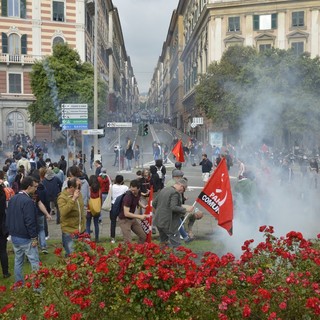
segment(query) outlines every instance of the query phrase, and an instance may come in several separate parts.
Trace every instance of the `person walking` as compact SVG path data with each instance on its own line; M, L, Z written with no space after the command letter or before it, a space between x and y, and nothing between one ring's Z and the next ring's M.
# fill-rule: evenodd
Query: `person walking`
M67 161L65 160L65 156L63 155L61 155L60 160L58 162L58 168L63 171L63 174L66 175L67 167Z
M140 164L140 149L139 145L135 144L134 151L134 152L135 168L139 168Z
M202 179L205 184L209 179L211 170L213 166L212 162L208 159L207 154L203 153L205 154L202 154L202 159L200 163L198 164L202 166Z
M116 223L117 221L118 213L113 211L112 207L116 200L118 196L120 196L129 190L128 186L124 185L124 178L122 175L118 175L115 177L115 181L112 187L112 199L111 204L112 204L110 212L110 219L111 223L110 228L110 240L113 245L115 242Z
M175 184L171 187L166 187L160 191L158 195L152 203L153 207L155 210L155 214L153 223L157 228L159 232L161 246L168 246L175 248L180 246L180 238L179 227L181 223L181 218L188 212L193 212L193 206L188 206L188 208L182 207L182 199L181 194L184 193L187 188L187 182L184 178L177 180Z
M90 235L91 233L91 226L92 218L94 224L95 242L99 242L99 221L101 213L97 214L98 215L93 216L90 210L90 205L88 205L88 208L86 218L86 233ZM101 199L101 190L100 185L98 179L95 175L91 175L89 179L90 193L90 198L95 199L100 197Z
M56 224L60 224L60 214L59 209L57 205L57 199L62 187L62 183L58 177L56 176L51 168L47 168L47 169L42 168L39 172L43 172L44 169L45 175L43 181L42 179L42 184L43 184L47 191L47 195L49 202L50 200L51 213L53 216L56 212Z
M132 144L130 142L130 145L129 143L125 152L126 164L126 171L131 171L132 167L132 160L134 157L134 152L132 148Z
M78 238L80 234L85 231L85 218L83 198L80 190L81 188L81 183L80 179L76 177L73 177L67 180L67 186L60 194L57 201L59 209L61 216L60 220L61 224L62 237L62 241L67 257L74 251L74 240Z
M24 282L23 271L23 266L26 255L33 271L38 270L39 268L38 236L37 227L37 218L36 205L32 198L37 189L38 185L31 176L26 176L21 183L21 190L19 193L12 197L8 204L6 222L11 239L15 255L14 266L15 283Z
M6 226L6 196L5 194L3 181L0 180L0 259L3 277L3 278L7 278L11 276L9 272L9 267L7 249L7 238L9 234L7 229Z
M146 240L146 234L142 228L141 224L136 219L143 220L148 217L144 214L135 214L138 205L144 209L147 207L140 202L140 182L137 180L131 180L129 190L124 197L122 205L120 210L119 217L119 225L121 229L123 235L123 239L125 243L130 243L132 239L131 230L138 236L138 243L143 244Z
M94 156L94 146L91 146L90 157L90 170L93 170Z

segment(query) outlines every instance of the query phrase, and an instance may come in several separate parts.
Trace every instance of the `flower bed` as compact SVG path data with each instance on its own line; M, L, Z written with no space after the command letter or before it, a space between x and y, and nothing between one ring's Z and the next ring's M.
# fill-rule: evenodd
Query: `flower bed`
M11 302L0 310L0 319L183 319L318 319L320 315L320 296L319 279L320 253L318 240L311 241L304 239L300 232L290 232L285 237L277 238L273 235L273 228L264 226L259 229L265 234L265 240L253 248L253 240L246 241L242 247L243 252L238 261L231 253L220 257L210 252L205 253L200 264L195 262L196 255L189 249L181 247L176 251L162 250L157 244L133 245L120 245L109 252L92 242L80 241L77 245L77 251L67 259L61 258L59 263L49 268L41 268L37 273L26 276L25 285L11 292ZM61 256L61 249L57 249L56 254Z

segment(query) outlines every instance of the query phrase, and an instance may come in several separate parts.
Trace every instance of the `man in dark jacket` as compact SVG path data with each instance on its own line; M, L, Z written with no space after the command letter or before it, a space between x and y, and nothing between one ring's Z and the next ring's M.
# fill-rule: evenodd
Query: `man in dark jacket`
M9 233L10 234L15 255L14 269L15 279L16 282L24 282L23 271L23 267L25 256L27 256L33 270L39 270L39 255L38 251L36 205L32 198L32 197L36 190L38 185L31 176L26 176L21 183L21 191L14 196L9 202L7 212L6 223Z
M206 183L208 181L210 174L211 171L213 166L212 162L208 159L207 154L202 154L202 161L198 164L202 166L202 181Z
M57 204L57 200L58 196L61 191L62 187L62 183L58 177L56 177L52 169L48 168L46 171L45 175L45 179L42 180L42 184L43 184L47 191L48 200L50 201L51 213L51 214L55 214L55 209L57 214L56 217L56 223L60 225L60 214L59 209ZM42 174L40 172L40 178Z
M65 160L65 156L63 155L61 155L61 157L58 163L58 168L63 171L64 175L66 175L67 165L67 161Z

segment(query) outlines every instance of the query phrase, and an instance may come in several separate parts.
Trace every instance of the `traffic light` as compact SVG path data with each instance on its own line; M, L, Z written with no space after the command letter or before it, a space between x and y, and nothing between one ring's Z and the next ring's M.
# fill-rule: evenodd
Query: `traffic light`
M105 137L105 125L99 125L98 123L98 129L103 129L104 131L104 132L101 136L99 133L98 138L99 139Z
M148 134L148 128L149 130L148 124L145 124L143 128L143 136L149 135Z
M143 124L139 124L138 133L139 136L143 136Z

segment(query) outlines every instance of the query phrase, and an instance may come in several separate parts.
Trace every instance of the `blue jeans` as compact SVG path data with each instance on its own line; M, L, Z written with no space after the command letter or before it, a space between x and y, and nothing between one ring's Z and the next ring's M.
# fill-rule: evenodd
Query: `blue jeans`
M100 214L97 216L92 217L91 213L88 213L86 219L86 234L87 232L90 236L91 222L92 218L93 218L95 233L95 241L98 241L99 239L99 222Z
M40 248L42 249L47 247L45 237L45 219L44 215L37 215L37 219L38 235Z
M14 237L12 237L12 242L15 255L14 269L15 281L17 282L21 281L24 282L23 271L23 266L25 258L25 256L27 256L29 261L30 262L32 271L38 270L39 268L39 258L38 247L32 247L30 239L25 239Z
M62 231L62 243L66 253L66 257L70 255L74 250L74 236L72 234L68 233L63 233Z
M187 232L186 232L184 227L183 224L179 230L180 235L184 238L182 239L186 239L188 236ZM180 219L181 224L182 223L182 219Z
M127 165L127 169L126 167L127 171L132 169L132 160L130 159L126 159Z

